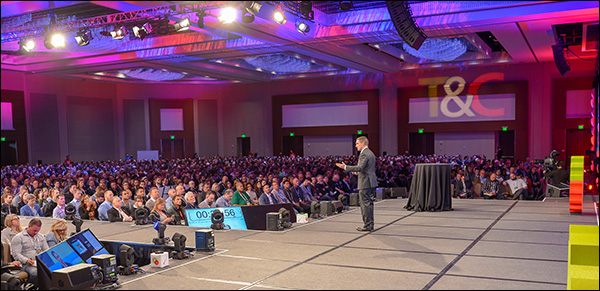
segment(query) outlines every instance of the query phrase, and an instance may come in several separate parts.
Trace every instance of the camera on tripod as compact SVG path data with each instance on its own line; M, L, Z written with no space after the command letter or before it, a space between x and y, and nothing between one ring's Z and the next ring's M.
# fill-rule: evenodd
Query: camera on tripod
M556 159L560 154L558 151L554 150L552 150L549 156L547 156L544 160L543 167L543 171L552 171L556 169L557 168L558 160Z

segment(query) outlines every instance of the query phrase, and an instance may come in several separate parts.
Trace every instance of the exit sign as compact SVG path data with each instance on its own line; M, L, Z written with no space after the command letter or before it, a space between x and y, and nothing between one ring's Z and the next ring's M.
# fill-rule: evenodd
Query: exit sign
M579 124L578 129L584 129L584 125L580 125Z
M507 131L508 130L508 126L503 126L502 129L502 131Z
M418 133L424 133L424 129L418 129Z
M175 136L170 136L170 139L173 139L171 140L175 139Z
M358 130L357 133L358 135L362 135L363 131L362 133L362 130Z
M6 141L6 138L5 137L1 137L0 139L2 142Z
M290 133L290 135L292 138L295 134L294 133Z
M247 136L243 134L242 133L241 137L244 138Z

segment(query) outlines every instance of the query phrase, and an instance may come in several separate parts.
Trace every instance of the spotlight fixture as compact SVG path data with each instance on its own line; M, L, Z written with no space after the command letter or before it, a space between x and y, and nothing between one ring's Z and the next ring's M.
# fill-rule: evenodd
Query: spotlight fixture
M232 7L225 7L221 12L221 13L218 18L221 23L225 23L225 24L234 22L235 21L237 14L237 10Z
M56 32L54 33L47 34L44 40L44 44L47 49L53 49L51 48L61 49L65 47L66 45L66 41L64 37L61 33Z
M198 22L197 23L199 28L204 28L204 18L206 15L205 11L202 10L196 14L198 18Z
M113 38L114 39L118 39L118 40L122 39L127 35L127 31L125 26L120 26L122 27L114 27L116 28L112 31L110 33Z
M152 242L156 245L166 245L169 241L169 239L165 237L164 233L167 227L166 226L166 225L157 221L154 225L154 229L157 230L158 234L158 237L153 239L154 240Z
M314 19L314 12L312 8L312 1L301 1L300 6L300 10L302 15L305 17L309 19Z
M290 228L292 225L290 218L291 216L290 211L283 207L281 207L278 212L281 220L281 222L280 224L285 228Z
M91 31L87 30L80 30L75 37L75 39L78 45L81 46L85 46L89 44L91 39L93 39L93 37L91 33Z
M186 238L183 234L177 233L173 234L173 235L171 239L173 241L174 245L174 251L171 252L171 257L175 259L184 259L189 257L189 256L185 251L186 242Z
M310 30L310 29L309 25L304 22L305 21L299 20L296 23L296 30L301 33L304 34L308 33Z
M347 11L353 8L353 4L352 1L339 1L339 9L343 11Z
M216 209L212 212L211 217L211 221L212 223L211 228L214 229L223 229L224 227L223 222L224 224L224 216L222 212L218 209Z
M262 6L263 5L258 2L252 1L245 1L244 6L245 10L249 13L256 16L259 12Z
M187 17L182 20L174 24L174 27L177 32L183 31L189 29L191 23L188 17Z
M18 42L18 43L20 47L20 51L23 52L28 53L32 51L36 46L36 44L34 40L32 39L23 39Z
M76 231L73 233L71 233L71 236L75 234L80 232L81 231L81 227L84 222L81 218L75 217L74 216L72 223L76 228Z
M287 20L285 16L283 11L278 10L278 11L275 12L273 17L276 22L280 24L284 24Z
M149 34L153 31L153 28L150 22L146 22L141 28L137 26L135 26L132 28L134 35L142 40Z
M144 207L140 207L135 210L135 224L138 225L143 225L147 224L147 219L149 214L149 210L146 208Z
M122 244L119 248L119 264L118 269L120 274L125 275L130 275L136 273L138 269L138 265L134 264L135 256L136 254L134 248L126 244Z
M245 23L251 23L255 20L255 16L254 15L250 13L244 12L244 15L242 17L242 21Z

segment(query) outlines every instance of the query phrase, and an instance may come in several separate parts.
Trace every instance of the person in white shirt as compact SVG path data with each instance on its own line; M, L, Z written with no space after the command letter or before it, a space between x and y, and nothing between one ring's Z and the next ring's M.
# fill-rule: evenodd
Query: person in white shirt
M28 273L29 277L29 282L33 284L37 287L38 286L37 273L37 268L35 258L40 253L49 249L47 242L43 234L38 233L41 230L42 222L39 218L32 218L29 223L27 229L21 232L14 237L11 242L11 251L14 259L22 263L24 271Z
M503 182L504 185L508 185L510 188L513 194L513 199L516 200L529 200L527 188L527 184L524 180L521 174L518 179L515 174L511 172L510 176L510 179Z
M65 197L63 194L59 194L57 197L57 203L58 205L54 208L53 213L53 218L59 218L64 219L66 215L65 212L65 205L66 207L65 201Z

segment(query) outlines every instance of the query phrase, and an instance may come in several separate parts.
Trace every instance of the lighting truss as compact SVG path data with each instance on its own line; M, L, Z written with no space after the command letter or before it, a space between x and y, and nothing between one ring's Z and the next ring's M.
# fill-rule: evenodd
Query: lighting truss
M58 23L51 26L56 30L67 31L106 26L120 24L124 24L130 22L140 22L161 17L168 17L174 15L190 13L195 13L200 10L205 10L217 9L228 5L227 1L190 1L170 5L166 5L126 12L112 14L73 21L69 21L64 23ZM2 43L19 40L25 38L44 35L46 27L36 27L23 30L18 27L12 31L2 33L0 38Z

